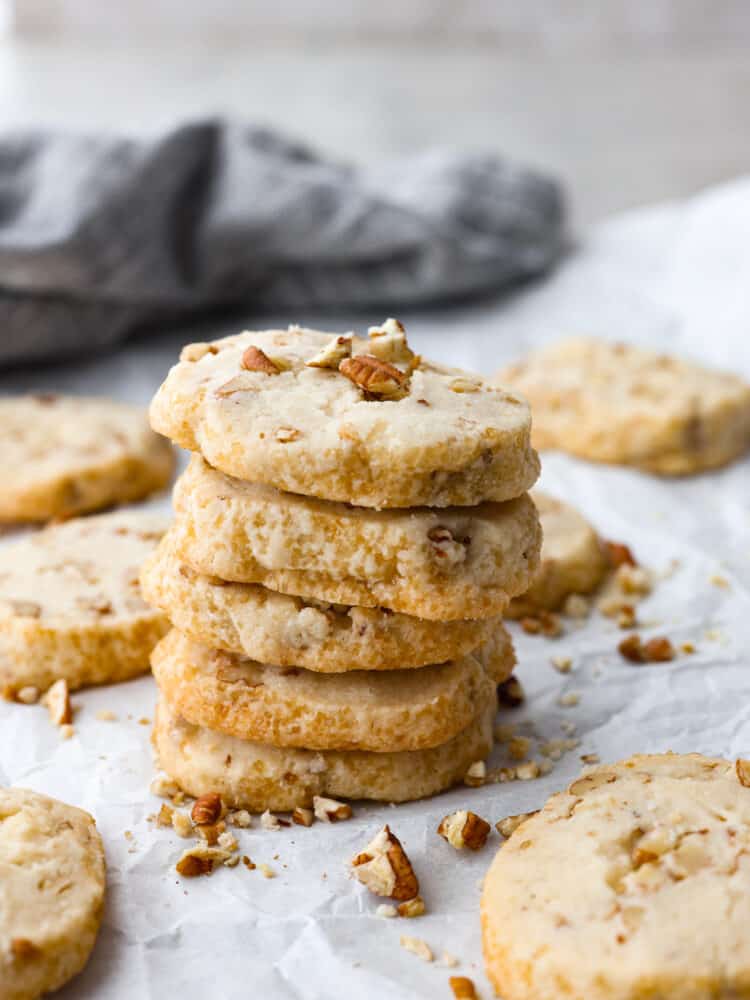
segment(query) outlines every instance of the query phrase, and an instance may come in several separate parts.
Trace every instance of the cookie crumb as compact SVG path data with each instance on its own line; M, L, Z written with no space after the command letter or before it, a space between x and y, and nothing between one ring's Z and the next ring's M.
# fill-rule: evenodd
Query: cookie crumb
M117 721L117 714L110 710L104 709L96 712L96 719L100 721Z
M424 915L425 911L425 905L423 900L419 895L410 900L402 902L398 905L397 910L398 915L403 918L415 918Z
M32 685L21 687L15 694L15 700L24 704L30 705L38 702L40 697L40 689Z
M398 917L398 911L395 905L383 903L377 906L375 912L377 917L388 919Z
M580 693L572 691L560 696L557 701L558 705L562 707L575 707L580 703L581 697Z
M551 658L551 664L560 674L569 674L572 668L572 661L571 657L557 656Z

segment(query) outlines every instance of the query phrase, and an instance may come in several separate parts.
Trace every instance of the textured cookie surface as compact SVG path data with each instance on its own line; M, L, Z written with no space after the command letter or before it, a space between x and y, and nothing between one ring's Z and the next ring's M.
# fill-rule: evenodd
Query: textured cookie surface
M168 542L178 558L200 573L235 582L257 582L279 592L306 596L333 603L386 608L424 618L441 620L490 617L502 612L509 599L528 588L537 567L541 537L537 511L527 494L503 504L486 503L473 508L427 509L376 511L284 493L267 486L243 482L224 475L195 456L175 487L174 499L177 518Z
M526 403L513 394L462 372L419 361L409 377L406 391L400 399L372 398L335 368L308 367L307 363L332 341L333 334L292 327L285 331L248 332L203 345L188 345L151 404L151 426L188 449L201 452L210 464L237 478L265 483L283 490L366 506L385 507L471 505L487 500L508 500L523 493L538 477L538 459L529 444L530 416ZM243 369L243 355L253 345L278 362L283 369L274 374ZM373 345L355 337L353 350L368 352Z
M750 789L742 784L737 773L750 773L750 761L740 765L697 755L638 755L615 765L597 767L548 801L543 810L522 824L500 850L485 880L482 901L484 952L489 977L504 1000L668 1000L707 1000L750 997L750 949L746 941L750 912Z
M430 749L411 751L376 753L361 751L316 751L275 747L246 741L192 725L179 717L162 696L157 707L153 739L160 765L187 793L197 796L210 791L218 791L229 806L261 812L267 809L283 811L299 806L310 807L314 795L328 795L336 798L369 799L390 802L402 802L434 795L462 781L471 764L488 756L492 747L492 728L497 702L493 691L476 720L449 742Z
M609 567L596 531L575 508L537 490L530 494L538 510L542 527L543 540L538 574L528 591L511 602L505 614L509 619L531 613L538 609L557 610L571 593L588 594L600 584Z
M461 660L407 671L372 672L358 671L339 674L324 674L300 669L265 665L191 642L174 629L159 644L152 655L152 668L158 685L178 713L192 723L249 740L281 746L315 749L352 749L377 751L422 749L448 741L471 722L494 685L478 658L469 655Z
M30 684L44 690L58 678L65 678L70 688L123 680L148 671L150 651L168 627L165 617L142 601L138 579L141 562L152 552L167 526L167 518L143 511L123 511L70 520L0 547L0 688L7 696Z
M30 1000L60 987L83 968L93 947L100 924L105 892L105 870L103 846L92 817L86 812L35 792L17 788L0 788L0 996L5 1000Z
M682 360L632 346L586 338L572 338L543 349L498 374L498 382L526 395L533 409L533 442L540 449L561 449L591 460L634 466L663 475L684 475L724 465L750 448L750 386L736 376L712 371Z
M174 466L174 454L171 445L149 428L146 411L140 407L107 399L38 395L0 398L0 460L3 470L0 492L0 522L12 523L45 521L58 516L66 516L97 510L114 504L140 499L168 485Z
M332 673L354 670L387 670L411 668L463 657L487 640L502 625L499 618L437 622L375 608L330 604L278 593L258 584L230 583L198 574L176 557L167 538L144 565L141 575L144 598L161 609L178 629L199 643L244 655L260 662Z

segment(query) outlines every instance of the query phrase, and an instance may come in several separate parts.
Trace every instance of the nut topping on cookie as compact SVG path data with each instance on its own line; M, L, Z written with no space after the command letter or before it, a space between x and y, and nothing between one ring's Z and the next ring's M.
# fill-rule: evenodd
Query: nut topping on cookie
M260 372L270 375L275 375L280 374L282 368L274 361L269 358L264 351L251 344L244 352L242 356L241 363L242 368L249 371Z
M409 371L413 371L419 364L419 356L414 354L408 346L404 328L400 321L393 319L389 319L380 327L371 327L368 332L369 340L363 351L382 361L396 365L401 364L406 365Z
M339 365L339 371L370 396L379 397L383 399L401 399L408 393L409 385L409 377L391 364L381 360L370 354L364 354L344 359Z
M491 828L489 823L471 811L461 810L444 817L437 828L437 833L441 836L452 846L458 850L465 848L476 851L482 848L485 844Z
M419 883L410 861L399 840L386 825L367 846L364 851L357 855L351 862L354 876L374 894L402 901L414 899L419 893Z
M746 787L750 787L750 760L742 759L737 759L735 765L736 774L740 784Z
M337 370L344 359L351 357L352 349L352 336L336 336L315 355L305 363L307 367L325 368Z

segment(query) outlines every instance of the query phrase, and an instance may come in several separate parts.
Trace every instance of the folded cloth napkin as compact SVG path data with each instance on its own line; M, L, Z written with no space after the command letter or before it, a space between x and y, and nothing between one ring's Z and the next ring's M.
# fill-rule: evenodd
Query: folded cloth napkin
M191 122L152 138L84 137L33 131L0 137L0 365L88 352L111 345L136 330L188 319L218 308L272 309L298 312L303 308L369 307L374 311L460 297L500 288L548 269L562 252L564 212L561 191L554 181L512 166L494 156L433 152L402 161L388 158L357 168L323 160L302 146L264 129L213 120Z

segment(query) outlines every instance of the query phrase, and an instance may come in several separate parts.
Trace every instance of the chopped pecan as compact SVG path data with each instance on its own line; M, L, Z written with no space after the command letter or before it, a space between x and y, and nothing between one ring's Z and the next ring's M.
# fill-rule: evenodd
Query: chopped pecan
M354 876L374 894L402 901L411 900L419 894L419 883L410 861L399 840L386 824L367 846L364 851L356 856L351 863Z
M740 758L736 760L735 767L736 774L740 784L746 787L750 787L750 760Z
M537 811L525 813L508 816L498 821L495 825L499 834L505 838L509 838L516 829L524 822L535 815Z
M392 365L369 354L364 354L344 359L339 366L339 371L370 396L386 399L399 399L407 394L409 386L408 376Z
M217 792L209 792L200 796L193 805L191 812L191 818L196 825L203 825L216 823L222 814L223 806L220 794Z
M250 345L243 353L241 361L241 368L249 371L260 372L270 375L276 375L280 373L282 369L275 361L271 360L265 352L254 345Z
M437 829L437 833L456 849L468 848L475 851L481 849L485 844L491 828L489 823L471 811L461 810L443 817Z
M321 821L331 823L352 818L352 810L349 805L332 799L319 796L313 796L313 807L315 817Z
M314 814L312 810L301 807L295 807L291 815L292 822L297 825L301 825L305 827L309 827L313 824Z
M335 336L312 358L306 362L306 366L319 368L338 369L341 362L352 355L352 336Z

